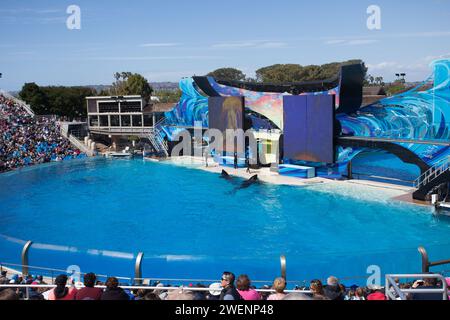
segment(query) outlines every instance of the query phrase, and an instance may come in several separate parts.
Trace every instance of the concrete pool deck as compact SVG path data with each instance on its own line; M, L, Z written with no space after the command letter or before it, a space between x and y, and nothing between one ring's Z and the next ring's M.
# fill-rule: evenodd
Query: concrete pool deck
M222 166L216 163L211 158L208 162L208 167L206 167L204 158L186 156L174 157L164 161L170 163L193 168L213 173L219 174L224 170L232 176L248 179L253 175L257 174L260 181L278 185L284 185L304 187L316 187L322 191L327 191L327 186L331 188L330 190L337 190L342 189L343 193L353 192L360 189L371 190L384 193L380 198L386 200L390 199L396 201L400 201L420 205L430 205L425 202L416 201L412 199L412 192L415 190L411 187L376 181L366 180L333 180L317 177L309 179L305 179L286 176L281 175L276 172L272 172L269 168L251 169L249 174L246 172L246 168L241 168L235 169L231 167Z

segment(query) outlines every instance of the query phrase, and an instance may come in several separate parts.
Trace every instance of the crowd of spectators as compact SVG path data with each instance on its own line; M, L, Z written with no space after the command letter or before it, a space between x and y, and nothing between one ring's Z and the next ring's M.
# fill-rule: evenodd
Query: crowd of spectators
M31 115L18 103L0 94L0 172L7 171L26 166L53 161L60 161L84 156L78 149L74 149L66 138L61 136L57 122L52 119L44 117L35 117Z
M109 277L105 283L99 281L94 273L88 273L84 275L84 284L76 283L64 274L57 276L54 282L55 287L49 288L29 288L28 294L25 287L0 287L0 300L18 300L22 299L37 300L250 300L254 301L263 300L363 300L387 300L384 287L377 286L360 287L356 286L346 287L335 277L331 276L327 280L326 285L322 284L321 280L312 280L308 286L286 292L286 281L283 277L276 278L271 286L266 285L260 288L266 290L259 292L246 274L240 275L235 282L235 275L231 272L223 272L221 282L214 283L208 286L201 284L178 287L163 284L158 282L141 285L142 289L136 290L122 289L128 284L121 284L116 277ZM33 277L33 276L22 277L16 274L9 278L6 271L2 271L0 278L0 285L16 284L46 285L42 276ZM396 279L397 285L402 289L435 289L442 288L443 284L433 278L426 278L412 283L401 283ZM442 293L418 293L407 293L407 300L442 300ZM450 278L446 278L446 282L450 287ZM193 290L193 288L202 288L206 290ZM153 288L144 289L148 286Z

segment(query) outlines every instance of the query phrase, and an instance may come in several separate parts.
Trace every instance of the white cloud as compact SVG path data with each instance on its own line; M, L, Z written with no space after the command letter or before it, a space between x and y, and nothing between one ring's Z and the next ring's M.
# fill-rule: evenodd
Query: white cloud
M248 40L246 41L235 41L215 43L216 44L211 45L211 48L231 49L248 48L263 48L267 49L276 48L283 48L287 46L287 43L279 41L259 40Z
M259 48L283 48L287 46L288 45L284 42L266 42L259 46Z
M334 40L329 40L325 41L325 44L331 45L336 44L341 44L346 42L346 40L343 40L338 39Z
M216 56L129 56L117 57L111 56L113 57L94 57L82 58L79 60L84 60L107 61L136 61L157 60L204 60L225 59L224 57Z
M362 45L371 44L379 42L379 40L373 39L358 39L348 40L340 39L337 39L333 40L329 40L325 41L325 44L330 45L340 45L347 46L347 45L351 46L358 45Z
M178 46L181 44L177 43L147 43L139 45L141 47L171 47Z
M431 55L424 58L425 63L430 63L435 60L444 59L450 59L450 53L446 53L448 54L436 55Z

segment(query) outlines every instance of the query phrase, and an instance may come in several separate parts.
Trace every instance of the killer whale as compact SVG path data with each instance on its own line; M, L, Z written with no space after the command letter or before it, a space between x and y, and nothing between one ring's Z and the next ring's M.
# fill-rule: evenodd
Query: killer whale
M253 184L257 183L259 181L258 176L259 175L255 175L250 178L242 183L240 187L236 189L243 189L247 188Z
M225 170L222 170L221 175L220 177L225 179L228 180L232 179L232 175L231 177Z

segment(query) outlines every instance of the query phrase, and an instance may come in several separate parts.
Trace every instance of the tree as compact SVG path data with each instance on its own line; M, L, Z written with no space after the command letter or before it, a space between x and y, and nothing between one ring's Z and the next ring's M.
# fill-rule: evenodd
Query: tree
M86 115L86 106L85 97L96 95L96 90L86 87L69 87L57 86L41 87L34 83L26 83L20 92L19 95L23 100L30 104L36 114L40 115L49 114L53 114L61 116L65 116L71 118L82 117Z
M273 83L294 82L301 81L304 77L304 68L297 64L278 64L270 66L264 67L256 70L256 79L258 82L269 83Z
M207 74L207 76L211 76L215 78L216 79L222 80L237 81L241 81L245 80L246 76L241 70L233 68L219 68Z
M33 82L34 83L25 83L20 92L19 93L19 97L31 106L31 107L36 114L48 114L49 110L47 97L46 95L37 84Z
M117 71L114 75L115 81L112 85L110 92L111 95L138 95L142 96L145 100L149 101L153 90L148 81L141 75L136 73L127 72L123 72L119 73Z
M161 103L177 103L180 99L182 93L180 89L176 89L178 90L159 90L154 92L154 95L158 98Z
M363 67L364 77L367 72L367 68L362 60L354 59L342 62L336 62L320 65L312 65L302 66L298 64L277 64L261 68L256 71L256 81L264 83L276 83L299 82L330 79L336 76L339 72L341 66L361 63Z

